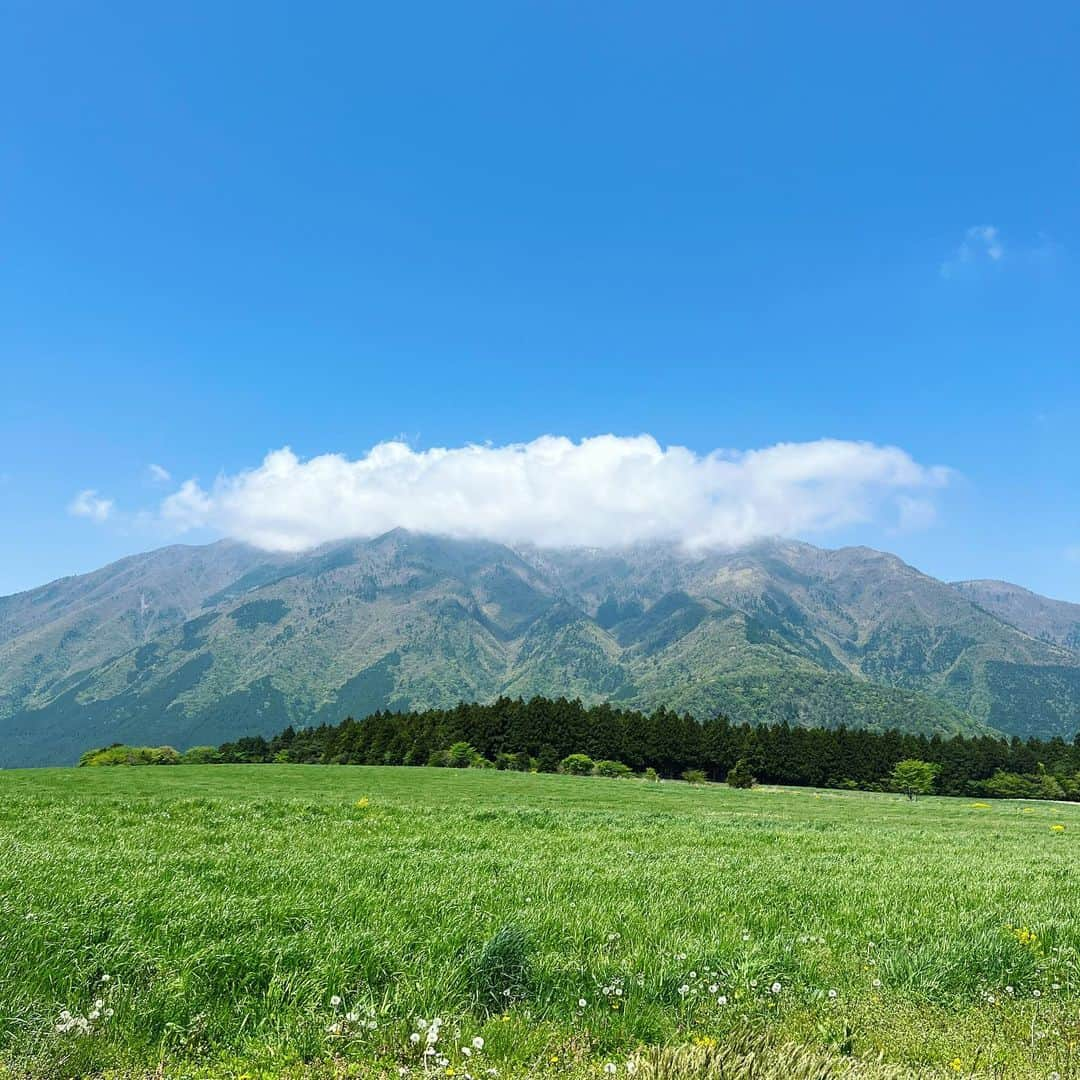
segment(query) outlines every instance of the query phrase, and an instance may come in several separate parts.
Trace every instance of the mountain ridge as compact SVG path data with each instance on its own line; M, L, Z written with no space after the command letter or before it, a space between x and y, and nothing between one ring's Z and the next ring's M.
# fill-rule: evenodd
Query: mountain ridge
M901 728L937 733L986 731L1071 736L1080 724L1080 651L1063 630L1071 606L1022 590L1028 630L991 609L1012 609L991 590L933 579L889 553L867 548L823 549L800 541L770 540L729 551L689 551L660 543L620 549L547 549L448 539L396 530L371 539L335 542L298 555L271 554L230 540L202 546L172 545L0 600L0 765L71 762L87 747L115 741L207 743L388 708L447 706L459 701L542 694L709 714L721 711L738 720Z

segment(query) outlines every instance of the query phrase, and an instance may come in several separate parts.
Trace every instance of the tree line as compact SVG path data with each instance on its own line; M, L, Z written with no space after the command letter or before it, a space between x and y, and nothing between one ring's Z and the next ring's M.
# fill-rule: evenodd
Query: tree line
M896 764L914 759L935 765L934 791L949 795L1080 799L1080 734L1072 741L953 735L948 737L856 729L734 724L722 715L704 721L661 707L649 713L605 704L587 706L577 699L535 697L528 701L503 697L490 704L462 703L452 708L400 712L378 711L364 718L306 728L289 727L271 738L252 736L213 747L195 747L183 754L157 747L157 761L134 761L146 748L114 747L88 752L82 764L205 762L400 765L446 765L448 750L459 743L470 747L475 757L468 764L555 772L569 755L581 754L595 761L622 763L633 774L653 770L661 777L677 777L690 770L702 772L708 780L722 781L736 768L764 783L873 790L889 789Z

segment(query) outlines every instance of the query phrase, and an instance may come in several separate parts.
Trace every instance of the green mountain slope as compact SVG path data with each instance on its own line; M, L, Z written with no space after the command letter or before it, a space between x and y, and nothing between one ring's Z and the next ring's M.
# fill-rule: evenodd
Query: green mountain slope
M1041 596L1019 586L1005 582L990 580L953 582L953 587L963 595L1000 619L1036 638L1080 652L1080 605Z
M390 708L439 706L500 695L561 695L707 713L721 710L740 720L901 728L944 733L993 727L1006 732L1071 735L1080 724L1080 656L1063 644L1025 632L955 588L921 574L895 557L866 549L822 550L803 543L773 542L734 552L689 553L658 545L619 552L515 550L493 543L453 541L395 531L377 539L336 544L299 556L268 555L235 543L167 548L0 601L0 764L71 762L85 748L114 741L165 742L186 746Z

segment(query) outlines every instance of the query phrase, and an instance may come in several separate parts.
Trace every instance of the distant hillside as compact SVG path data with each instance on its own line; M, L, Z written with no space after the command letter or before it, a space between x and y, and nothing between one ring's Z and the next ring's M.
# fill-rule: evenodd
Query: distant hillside
M1071 650L1080 652L1080 604L1050 599L1013 584L992 579L955 582L953 587L968 599L978 604L1004 621L1041 640L1061 645Z
M893 556L863 548L830 551L795 542L769 542L734 552L695 553L658 545L619 551L513 549L494 543L456 541L396 531L373 540L338 543L298 556L270 555L236 543L166 548L0 601L0 764L73 762L84 748L116 741L193 745L390 708L423 708L507 696L565 695L650 708L660 705L704 717L723 710L731 719L946 733L994 728L1007 733L1072 736L1080 724L1080 656L1067 634L1036 633L968 593L977 582L951 586L920 573Z

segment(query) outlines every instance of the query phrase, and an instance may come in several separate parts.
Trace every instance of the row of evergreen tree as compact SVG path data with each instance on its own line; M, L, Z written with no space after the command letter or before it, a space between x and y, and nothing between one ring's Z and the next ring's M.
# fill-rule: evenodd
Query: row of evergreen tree
M468 743L483 758L502 767L520 767L526 760L542 771L555 771L567 755L581 753L593 759L622 762L637 773L652 768L661 776L676 777L688 770L702 770L710 780L722 780L741 761L761 783L874 789L886 786L892 769L903 759L917 759L938 765L936 789L940 794L1018 796L1080 799L1080 732L1073 741L961 736L943 737L857 729L735 725L722 716L703 721L662 708L648 713L603 704L585 707L579 700L536 698L529 700L502 698L490 704L463 703L451 709L399 712L377 712L362 719L304 729L289 727L271 739L252 737L221 745L203 761L421 765L440 762L440 755L456 743Z

